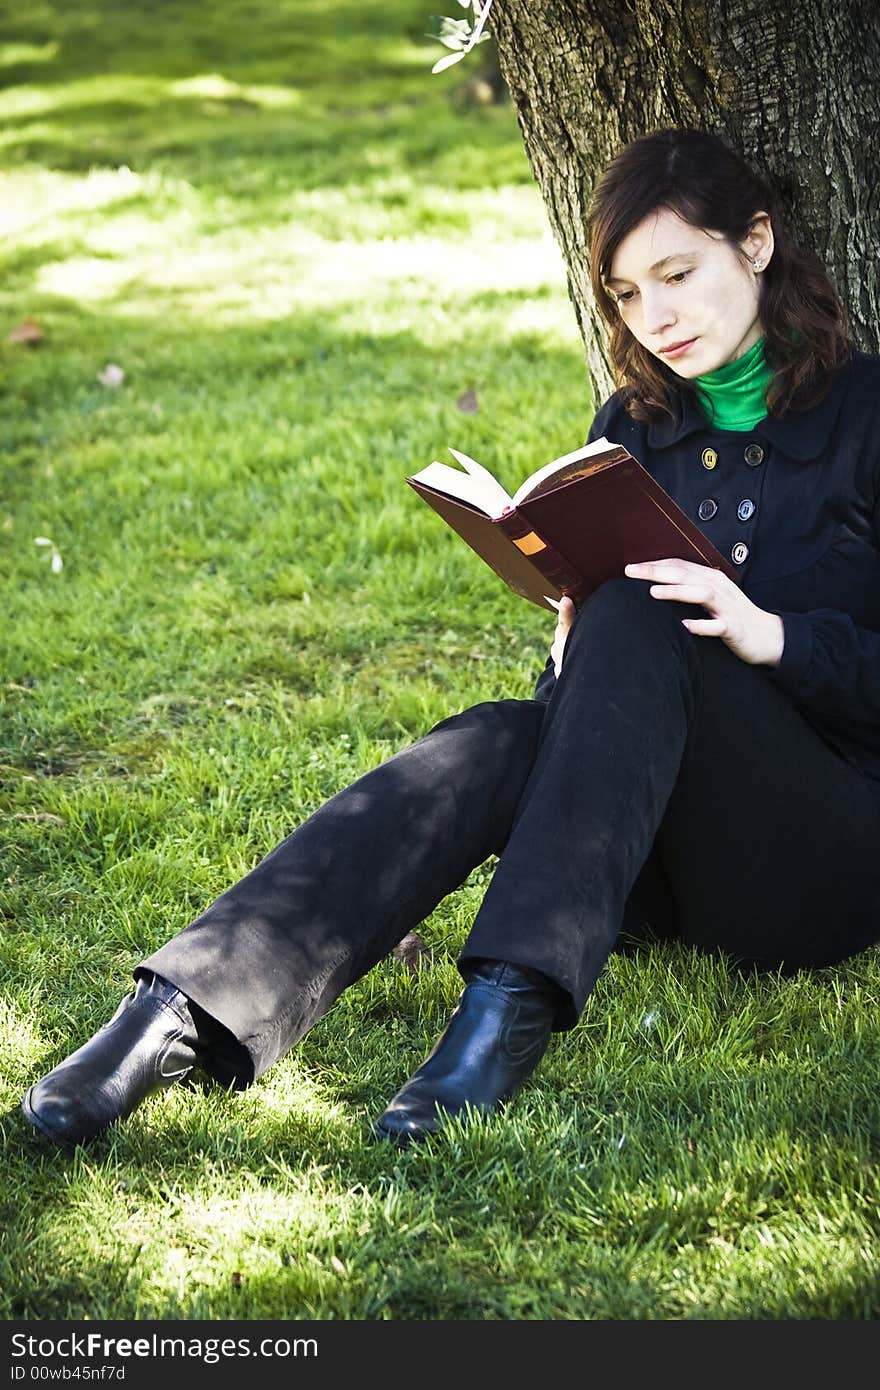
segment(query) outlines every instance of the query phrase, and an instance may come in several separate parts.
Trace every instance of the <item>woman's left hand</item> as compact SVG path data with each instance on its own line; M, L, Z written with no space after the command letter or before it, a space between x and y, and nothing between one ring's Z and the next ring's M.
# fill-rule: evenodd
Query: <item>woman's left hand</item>
M650 592L654 598L703 605L711 615L704 619L686 618L681 621L694 635L718 637L741 659L748 664L776 666L781 658L784 644L784 626L780 617L759 608L749 600L739 587L720 570L680 559L663 559L657 561L626 565L625 573L628 577L652 581Z

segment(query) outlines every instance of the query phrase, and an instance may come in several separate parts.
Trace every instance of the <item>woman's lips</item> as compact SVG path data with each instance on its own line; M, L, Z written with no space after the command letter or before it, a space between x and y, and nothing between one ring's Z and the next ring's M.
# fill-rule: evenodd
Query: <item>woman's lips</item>
M673 359L683 355L696 341L696 337L669 348L660 350L663 356L669 359Z

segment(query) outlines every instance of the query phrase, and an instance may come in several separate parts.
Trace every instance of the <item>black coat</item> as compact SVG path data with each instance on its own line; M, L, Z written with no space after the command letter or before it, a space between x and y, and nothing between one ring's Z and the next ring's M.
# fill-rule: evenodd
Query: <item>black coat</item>
M677 419L646 425L630 419L615 393L596 413L589 436L622 444L649 470L738 569L743 590L756 605L782 616L786 638L779 666L765 669L768 677L789 694L823 737L853 764L880 781L880 357L858 353L837 374L826 398L811 410L763 420L748 432L711 428L694 403L684 399ZM549 659L534 694L548 700L555 680Z

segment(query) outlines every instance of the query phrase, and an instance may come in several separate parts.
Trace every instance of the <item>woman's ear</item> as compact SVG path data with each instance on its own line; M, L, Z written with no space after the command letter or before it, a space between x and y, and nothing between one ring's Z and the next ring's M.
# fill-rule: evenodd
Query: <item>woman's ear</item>
M774 240L772 227L769 215L761 210L752 217L748 236L741 244L742 251L748 256L754 269L759 272L767 268L774 249Z

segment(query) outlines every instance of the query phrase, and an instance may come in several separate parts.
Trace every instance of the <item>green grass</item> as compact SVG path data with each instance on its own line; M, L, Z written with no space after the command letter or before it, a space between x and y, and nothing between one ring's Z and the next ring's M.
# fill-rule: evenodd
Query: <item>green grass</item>
M33 1136L17 1110L20 1093L113 1010L136 961L182 926L328 795L453 711L485 698L529 694L553 632L550 619L514 598L402 482L452 443L493 466L507 485L585 436L592 404L563 274L509 107L471 108L460 99L468 64L432 78L427 8L416 3L103 4L0 9L0 340L28 314L47 334L39 349L0 342L2 661L2 1187L0 1191L0 1317L481 1319L877 1318L879 953L812 976L748 978L677 947L613 957L576 1031L557 1041L517 1105L404 1155L370 1141L370 1121L436 1039L460 991L454 961L492 869L486 864L422 926L436 963L415 978L390 959L348 992L291 1055L242 1096L199 1086L153 1097L129 1122L71 1160ZM109 361L126 372L118 390L96 380ZM51 537L64 562L57 574L35 536ZM462 414L455 401L475 389L480 414Z

